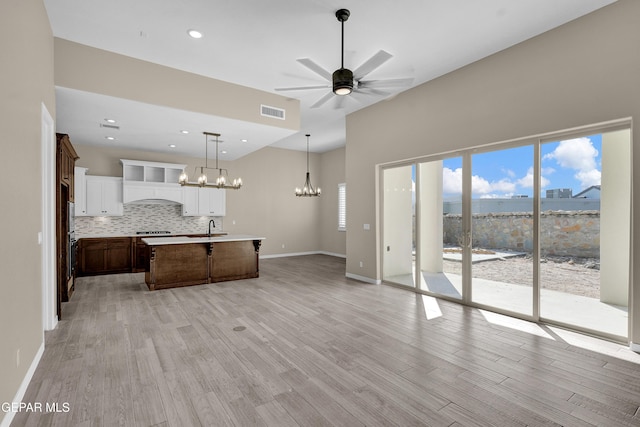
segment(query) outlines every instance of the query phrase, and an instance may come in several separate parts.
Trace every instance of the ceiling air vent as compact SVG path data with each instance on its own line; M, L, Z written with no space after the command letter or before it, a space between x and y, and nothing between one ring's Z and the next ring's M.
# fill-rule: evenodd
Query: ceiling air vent
M283 120L285 120L285 110L280 108L265 105L261 105L261 115L264 116L278 119Z
M106 124L100 124L100 127L112 129L119 130L120 128L120 127L116 125Z

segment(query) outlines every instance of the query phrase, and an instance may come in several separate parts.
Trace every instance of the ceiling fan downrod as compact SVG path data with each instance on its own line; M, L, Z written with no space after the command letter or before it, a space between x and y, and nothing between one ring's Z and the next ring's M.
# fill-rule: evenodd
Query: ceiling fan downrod
M341 46L341 68L335 71L332 76L333 88L333 92L337 95L349 95L353 90L353 73L351 70L344 68L344 22L347 21L350 15L350 11L346 9L340 9L336 11L336 17L341 24L342 29Z

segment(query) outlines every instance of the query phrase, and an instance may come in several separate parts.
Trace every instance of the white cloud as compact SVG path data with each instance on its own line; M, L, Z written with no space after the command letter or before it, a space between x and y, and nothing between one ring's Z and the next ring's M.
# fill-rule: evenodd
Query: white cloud
M498 181L494 181L490 182L483 178L477 175L472 175L472 192L475 194L485 195L489 195L493 193L503 193L501 197L506 197L505 193L514 193L517 185L506 178L504 178Z
M582 171L578 172L575 176L581 183L583 189L589 187L593 185L601 185L601 172L596 169L588 171Z
M533 188L534 178L533 167L530 167L527 172L525 176L517 180L516 182L520 187L525 188ZM541 178L541 189L549 185L550 181L542 175ZM554 169L550 168L551 172L552 173ZM543 171L544 174L544 168Z
M533 188L534 178L533 169L531 166L528 170L526 175L516 181L521 187L526 188Z
M580 181L582 188L586 188L592 185L599 185L601 174L596 165L596 159L599 153L589 138L583 137L562 141L560 142L554 151L544 156L542 160L555 160L559 166L575 170L575 178Z
M443 194L462 194L462 169L458 168L453 170L444 166L443 171Z
M496 181L489 181L484 178L477 175L472 175L472 189L473 193L482 197L509 197L516 193L517 184L506 178ZM443 170L443 194L462 194L462 169L458 168L454 170L444 167Z
M512 178L516 177L516 173L512 170L503 168L502 171L503 173L511 178Z

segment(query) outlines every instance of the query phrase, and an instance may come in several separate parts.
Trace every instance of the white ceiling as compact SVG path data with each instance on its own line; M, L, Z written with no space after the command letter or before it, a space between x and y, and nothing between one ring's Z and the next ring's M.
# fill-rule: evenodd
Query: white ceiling
M366 79L413 78L413 87L549 30L615 1L611 0L407 0L400 2L385 0L252 0L233 1L213 0L44 0L54 36L87 45L194 73L275 93L275 88L330 84L295 60L308 57L331 73L340 66L340 24L335 16L336 9L347 8L352 13L345 25L345 67L353 70L381 49L394 56L368 75ZM225 143L219 147L228 151L221 159L233 160L267 145L298 150L306 150L305 133L311 133L310 151L323 152L345 145L345 115L381 100L386 96L348 96L340 108L336 108L337 96L319 108L309 108L331 89L321 89L279 93L300 99L302 128L295 134L290 131L155 106L63 88L57 88L57 129L71 134L74 144L119 145L149 151L163 151L200 157L204 154L202 131L220 132ZM108 132L99 126L107 118L115 118L119 127L115 142L104 139ZM187 29L198 29L205 36L196 41L187 35ZM386 99L407 88L392 88ZM191 132L187 135L179 134L183 128ZM244 137L248 143L236 143Z

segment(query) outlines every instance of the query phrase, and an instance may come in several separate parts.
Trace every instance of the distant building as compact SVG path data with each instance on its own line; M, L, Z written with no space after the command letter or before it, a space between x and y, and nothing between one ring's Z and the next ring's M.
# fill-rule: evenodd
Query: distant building
M600 185L593 185L595 186L591 186L584 190L572 197L577 198L596 199L600 199L601 187Z
M568 188L557 188L559 189L554 189L546 190L546 197L549 198L572 198L572 189Z

